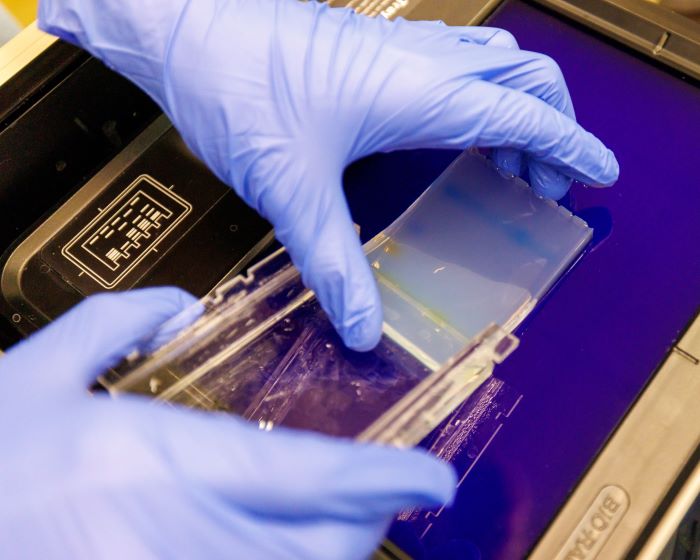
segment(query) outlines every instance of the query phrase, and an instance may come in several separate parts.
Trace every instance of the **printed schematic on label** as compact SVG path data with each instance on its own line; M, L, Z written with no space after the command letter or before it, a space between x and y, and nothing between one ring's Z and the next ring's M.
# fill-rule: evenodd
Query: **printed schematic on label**
M62 255L106 289L114 287L169 235L174 231L177 226L192 210L192 205L148 175L141 175L124 192L105 208L100 210L96 217L63 247Z

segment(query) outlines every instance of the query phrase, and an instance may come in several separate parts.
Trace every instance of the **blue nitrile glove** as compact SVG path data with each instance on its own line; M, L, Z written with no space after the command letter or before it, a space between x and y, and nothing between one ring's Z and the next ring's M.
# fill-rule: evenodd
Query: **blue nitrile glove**
M519 50L509 33L491 28L449 27L436 22L372 19L312 1L304 3L288 0L41 0L40 21L42 28L84 47L145 89L163 108L196 154L275 226L276 233L346 343L357 351L372 348L380 338L382 317L378 292L358 241L341 188L342 173L347 163L373 152L422 147L444 148L501 147L494 159L511 172L520 171L523 150L534 188L543 195L557 199L566 193L572 178L594 185L612 185L619 174L615 157L601 142L576 124L571 101L560 70L549 57Z
M113 402L106 394L89 395L86 389L96 376L134 349L146 334L191 302L191 296L171 287L92 297L0 358L0 440L3 446L0 461L0 557L5 558L114 558L125 559L158 558L322 559L367 557L381 538L393 513L408 506L448 501L456 485L451 468L422 452L365 445L282 429L267 433L234 417L158 405L140 397L124 396Z

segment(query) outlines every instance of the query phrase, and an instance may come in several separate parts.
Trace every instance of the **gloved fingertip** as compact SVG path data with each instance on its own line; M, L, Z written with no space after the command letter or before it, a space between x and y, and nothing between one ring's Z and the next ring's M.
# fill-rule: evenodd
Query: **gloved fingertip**
M173 316L160 326L152 338L145 342L140 349L144 352L153 352L177 336L179 332L197 320L204 313L205 309L203 304L193 296L183 291L178 297L181 299L176 303L180 311Z
M515 50L519 48L517 41L513 35L509 32L505 30L501 29L496 29L494 35L488 41L486 44L490 47L505 48Z
M509 174L517 176L521 175L523 158L522 153L518 150L510 148L498 148L492 151L491 159L497 167Z
M353 322L349 327L339 329L344 342L350 349L360 352L366 352L375 348L381 339L382 331L382 315L378 305L374 305L368 312L364 312L362 318Z
M564 184L553 185L551 184L543 185L533 181L533 189L538 196L555 201L558 201L564 197L568 191L573 181L569 180Z
M535 161L531 161L529 167L531 185L536 194L542 197L554 200L559 200L567 193L572 183L572 179L548 165L540 163Z
M612 150L608 149L607 148L604 160L603 169L601 175L600 182L591 185L589 186L600 188L605 188L613 186L617 181L619 177L619 172L620 170L618 161Z
M323 263L324 259L317 259L313 264L324 263L305 275L308 279L307 285L314 290L322 307L346 346L353 350L361 352L372 350L380 341L382 330L382 307L376 283L356 238L349 238L349 242L343 245L346 252L344 259L328 259Z
M518 44L514 36L509 32L504 29L481 26L463 26L450 28L460 37L460 42L470 44L475 44L498 48L518 49Z
M402 450L401 453L411 453L411 471L416 480L424 484L425 498L432 503L424 505L449 505L453 502L456 492L458 480L456 471L452 465L421 449L417 448L409 450Z
M441 504L448 506L452 505L456 496L458 481L457 473L453 465L445 462L440 462L441 472L436 478L440 483L439 489L435 496Z
M435 472L433 476L433 480L435 484L433 497L435 505L444 505L448 506L453 503L456 493L458 480L455 468L450 464L444 461L436 460Z
M198 303L198 299L194 296L181 288L174 286L162 286L164 287L146 288L140 289L129 292L139 298L143 297L147 301L155 302L159 305L172 305L175 314L179 311L184 310Z

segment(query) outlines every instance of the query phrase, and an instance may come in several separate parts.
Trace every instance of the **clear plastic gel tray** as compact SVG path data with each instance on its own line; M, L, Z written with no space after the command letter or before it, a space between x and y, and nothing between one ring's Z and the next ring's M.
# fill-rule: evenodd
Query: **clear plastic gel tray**
M283 250L278 252L203 300L204 313L190 326L150 356L135 355L102 380L112 393L135 392L149 394L160 400L237 414L268 430L278 425L319 431L327 434L402 446L416 445L490 376L494 365L507 357L518 345L511 333L553 283L577 257L592 235L587 224L556 204L536 197L522 180L503 176L491 163L478 154L465 152L389 227L364 246L379 285L384 309L384 332L379 346L371 352L359 353L346 349Z

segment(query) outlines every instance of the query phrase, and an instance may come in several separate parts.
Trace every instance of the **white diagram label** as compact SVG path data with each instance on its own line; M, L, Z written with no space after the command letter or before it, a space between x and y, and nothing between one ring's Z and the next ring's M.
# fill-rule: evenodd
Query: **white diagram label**
M100 210L96 217L63 247L62 255L106 289L114 287L169 235L192 210L191 204L148 175L142 175L105 208Z

